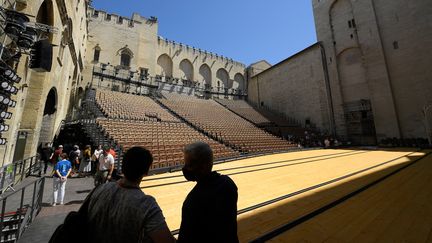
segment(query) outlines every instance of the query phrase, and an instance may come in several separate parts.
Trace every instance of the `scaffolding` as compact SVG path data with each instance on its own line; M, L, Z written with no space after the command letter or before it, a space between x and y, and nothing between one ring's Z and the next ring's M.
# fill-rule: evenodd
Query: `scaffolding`
M344 111L344 117L346 122L347 128L347 133L349 138L356 140L355 142L363 144L367 144L376 143L376 134L371 102L368 100L363 99L358 101L348 102L343 105Z

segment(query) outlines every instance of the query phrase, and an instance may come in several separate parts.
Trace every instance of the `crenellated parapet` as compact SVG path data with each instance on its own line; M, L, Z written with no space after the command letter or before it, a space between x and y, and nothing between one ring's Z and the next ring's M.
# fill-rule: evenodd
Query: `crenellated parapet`
M161 46L167 46L173 50L175 52L184 52L189 55L196 56L204 59L210 62L222 62L239 67L246 68L246 65L237 61L235 61L231 58L211 52L185 44L171 40L169 40L160 36L158 36L158 45Z
M136 13L133 14L132 18L125 17L114 13L108 13L102 10L97 10L93 8L89 8L88 11L88 16L91 22L91 20L93 20L104 21L111 24L124 27L127 28L136 28L136 27L144 24L151 25L155 23L157 23L157 18L153 17L147 18L140 15Z

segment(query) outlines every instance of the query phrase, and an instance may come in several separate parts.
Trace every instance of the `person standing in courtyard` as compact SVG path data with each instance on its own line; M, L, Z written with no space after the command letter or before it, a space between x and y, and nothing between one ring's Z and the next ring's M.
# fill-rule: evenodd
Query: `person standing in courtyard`
M237 187L233 181L226 175L222 175L212 170L213 162L213 153L209 145L203 142L198 142L185 146L184 153L185 164L182 170L185 178L189 181L196 181L197 183L190 193L187 196L183 204L182 211L182 218L178 240L179 243L193 242L213 242L238 243L237 228L237 202L238 196Z
M114 169L114 158L110 153L110 148L106 147L103 152L99 157L99 163L97 171L95 177L95 186L97 186L106 182L110 180Z
M62 160L58 162L55 166L55 172L53 178L53 202L52 206L56 206L57 202L61 205L65 204L64 203L65 190L67 179L70 173L72 168L71 163L72 162L68 161L68 157L66 153L62 153L61 156Z
M91 147L90 145L86 145L85 147L79 169L80 175L81 176L79 177L88 175L91 171Z
M95 174L97 169L99 158L102 153L103 153L102 146L103 145L99 145L95 150L92 156L92 174Z
M55 151L51 157L51 161L53 164L54 167L55 165L55 164L61 160L61 155L63 152L63 145L59 145L57 150L55 150Z
M44 172L42 173L46 174L48 166L48 164L50 161L52 154L53 156L53 151L50 145L50 143L45 143L45 146L41 148L41 161L43 162L44 166L43 170ZM42 167L39 172L39 176L41 176L42 171Z
M74 144L73 149L69 154L69 158L72 164L73 168L73 173L78 172L79 170L80 163L81 159L81 152L78 145L75 145Z

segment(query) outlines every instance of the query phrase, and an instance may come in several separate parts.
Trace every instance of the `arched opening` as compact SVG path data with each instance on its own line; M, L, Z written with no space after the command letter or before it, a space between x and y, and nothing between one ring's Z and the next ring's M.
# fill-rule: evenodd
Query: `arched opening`
M331 27L335 45L337 55L347 48L355 47L359 46L356 28L356 22L355 22L353 9L351 1L347 0L336 0L332 5L330 11Z
M203 88L208 89L210 89L212 85L212 75L210 67L206 64L202 64L204 65L201 65L200 70L199 68L200 79L199 81L203 87Z
M229 89L233 86L229 84L229 75L227 71L225 69L221 68L217 71L216 75L217 79L217 80L219 83L221 88L224 89Z
M40 23L52 26L54 25L54 19L53 4L51 0L45 0L41 5L36 16L36 20L39 24ZM48 36L49 39L52 44L53 39L53 35L51 32Z
M76 98L76 102L77 108L81 107L82 100L84 97L84 89L81 87L79 87L77 93Z
M47 115L51 115L55 113L57 108L57 93L55 88L53 86L49 92L45 103L44 112L43 116Z
M120 65L124 67L130 67L131 57L129 53L124 51L121 54Z
M360 48L350 48L342 51L337 57L337 63L342 94L344 105L344 114L348 136L353 142L361 144L375 144L375 128L368 84L366 78L366 71L362 62L362 54Z
M240 90L244 91L245 87L245 83L243 75L239 73L238 73L234 76L234 80L233 89Z
M180 62L179 67L182 74L181 78L185 80L192 81L194 80L193 73L194 72L192 63L189 60L185 59Z
M55 127L55 120L57 108L57 104L58 100L56 88L52 87L54 88L51 88L47 96L45 103L42 122L41 127L39 140L38 145L40 144L44 144L48 142L51 142L53 138L53 134Z
M158 67L157 73L162 76L171 77L172 77L173 69L173 63L171 58L166 54L162 54L158 59L157 61Z
M100 55L101 49L99 45L95 45L97 46L94 48L94 53L93 62L99 62L100 58Z

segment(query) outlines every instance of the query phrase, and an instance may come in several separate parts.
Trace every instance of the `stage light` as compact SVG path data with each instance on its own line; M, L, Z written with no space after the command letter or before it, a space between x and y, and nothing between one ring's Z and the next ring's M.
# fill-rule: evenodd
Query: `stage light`
M2 80L4 81L1 81L0 86L3 90L5 90L10 86L8 82L6 80Z
M0 84L0 86L3 90L8 92L12 94L17 94L18 90L19 89L14 86L10 85L7 81L3 80Z
M10 100L9 104L8 105L13 108L16 107L16 103L17 105L16 101Z
M9 86L6 90L7 92L11 92L10 93L15 95L16 93L17 95L18 90L19 89L14 86Z
M5 104L3 105L8 105L10 101L10 100L7 96L1 95L0 96L0 103Z
M3 74L4 74L4 76L11 80L15 82L17 82L18 78L19 80L20 78L14 71L10 69L6 69Z
M11 100L10 98L4 95L0 94L0 104L3 104L11 107L15 107L16 105L16 101Z
M5 132L9 130L9 125L4 124L0 124L0 132Z
M3 110L0 114L0 119L10 119L12 117L12 113L4 111Z
M5 65L1 65L0 68L0 74L3 79L3 80L8 81L12 81L16 83L19 83L21 81L21 77L18 76L14 70L13 70L9 67Z
M33 45L37 40L38 34L36 30L30 27L27 27L25 31L20 34L19 39L17 42L18 46L22 47L20 48L28 49L32 47Z
M7 140L3 138L1 138L0 141L0 145L5 145L7 142Z

